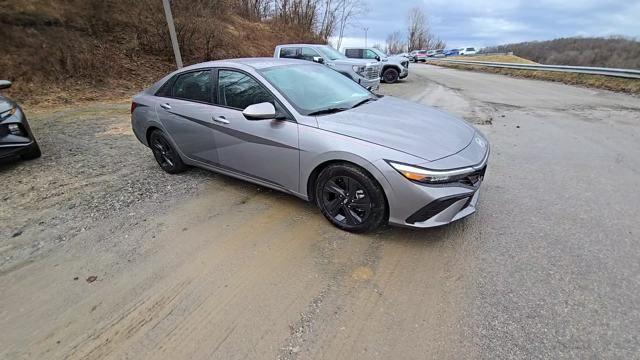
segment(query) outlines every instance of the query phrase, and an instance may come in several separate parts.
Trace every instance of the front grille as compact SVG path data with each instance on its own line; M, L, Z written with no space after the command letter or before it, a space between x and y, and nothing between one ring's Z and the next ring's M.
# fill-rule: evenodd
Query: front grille
M483 178L485 174L486 168L486 164L484 167L469 174L463 178L459 180L459 182L465 185L475 187L479 186L479 185Z
M367 68L365 70L365 76L363 76L367 79L375 79L379 77L380 69L380 67L376 65L372 65L374 66L367 66Z

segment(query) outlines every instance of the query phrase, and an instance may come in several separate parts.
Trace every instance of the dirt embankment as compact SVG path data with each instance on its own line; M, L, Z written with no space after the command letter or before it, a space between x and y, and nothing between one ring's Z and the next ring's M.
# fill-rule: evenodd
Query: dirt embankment
M151 0L112 0L96 1L74 0L7 0L0 7L0 24L2 31L0 46L5 51L0 59L0 78L11 80L15 84L6 94L27 105L62 104L76 102L123 98L152 83L175 67L170 41L161 1ZM249 18L240 14L235 0L208 1L204 0L173 1L172 6L184 64L189 64L224 58L266 56L272 56L276 44L286 42L316 42L321 40L316 34L289 25Z

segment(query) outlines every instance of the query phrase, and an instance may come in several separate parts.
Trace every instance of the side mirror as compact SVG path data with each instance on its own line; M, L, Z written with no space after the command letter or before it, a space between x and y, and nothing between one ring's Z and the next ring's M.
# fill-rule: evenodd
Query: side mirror
M375 58L377 61L381 61L381 57L378 55L376 55Z
M0 80L0 90L10 88L12 84L11 81L5 80Z
M313 58L313 62L321 64L324 64L324 58L316 56L314 57Z
M262 102L264 103L253 104L244 109L243 113L244 117L248 120L257 120L276 119L276 111L274 105L268 102Z

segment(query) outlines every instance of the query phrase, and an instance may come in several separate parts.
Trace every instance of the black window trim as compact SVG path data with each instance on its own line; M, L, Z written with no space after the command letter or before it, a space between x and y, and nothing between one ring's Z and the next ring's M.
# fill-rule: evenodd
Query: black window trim
M251 78L270 95L273 96L272 97L284 111L286 119L282 119L281 121L290 121L296 123L298 123L287 107L274 95L274 93L264 86L261 81L251 74L241 69L230 67L217 67L212 69L214 73L215 82L213 88L216 94L216 102L211 105L241 112L245 109L238 108L220 104L217 100L218 86L219 76L218 74L220 70L226 70L238 72L243 74Z
M154 94L154 96L173 99L184 101L204 104L211 105L215 105L217 98L217 93L216 89L217 79L217 73L213 67L205 67L183 71L175 74L160 87ZM195 100L196 99L183 98L174 96L174 88L175 82L180 76L185 75L189 73L196 72L200 72L202 71L209 71L209 76L211 84L211 92L210 96L211 102ZM169 86L171 90L169 96L163 95L158 94L165 85ZM216 75L214 75L214 71Z

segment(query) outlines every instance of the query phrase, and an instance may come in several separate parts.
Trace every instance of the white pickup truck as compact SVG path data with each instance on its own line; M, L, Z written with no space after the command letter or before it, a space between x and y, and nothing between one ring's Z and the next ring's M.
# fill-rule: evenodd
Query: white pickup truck
M274 58L291 58L311 61L323 64L337 71L350 78L364 87L371 90L379 88L381 66L376 60L370 61L355 59L349 59L329 45L313 44L288 44L277 46L274 53Z
M382 80L386 83L395 83L398 79L402 79L407 77L409 73L409 60L402 56L389 56L378 49L374 48L345 48L345 56L354 59L362 59L379 61L382 66L382 70L381 74Z

